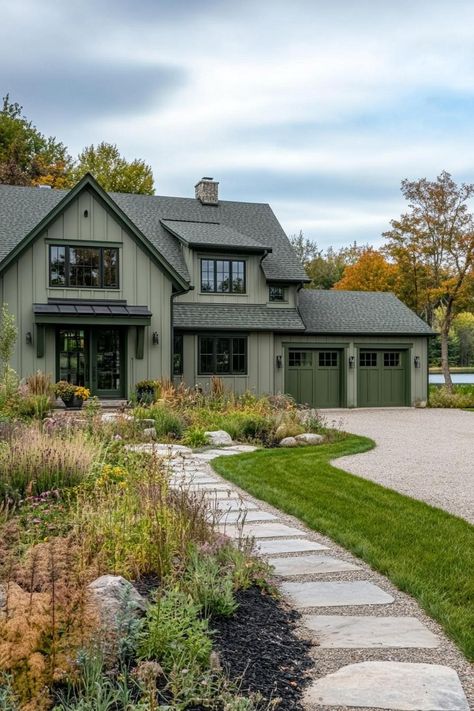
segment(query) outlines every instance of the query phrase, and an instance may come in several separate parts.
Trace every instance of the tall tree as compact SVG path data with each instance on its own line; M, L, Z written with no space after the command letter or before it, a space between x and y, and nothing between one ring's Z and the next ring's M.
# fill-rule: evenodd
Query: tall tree
M79 155L75 166L72 172L72 183L77 182L85 173L90 172L98 181L105 190L110 191L154 195L154 180L151 167L142 160L138 159L127 161L120 153L116 145L103 142L96 146L92 145L85 148Z
M65 146L53 137L46 137L22 114L23 108L17 103L11 103L8 94L3 99L3 104L0 113L0 183L16 185L47 185L58 188L64 187L68 184L72 161Z
M396 265L388 262L380 252L372 248L367 248L361 254L358 260L353 264L346 266L342 277L338 282L334 284L334 288L338 290L363 291L397 291L398 281L398 269Z
M414 181L403 180L401 190L408 203L409 210L398 219L391 221L392 229L384 234L387 239L387 252L398 264L402 264L407 277L417 284L417 300L419 308L430 314L439 306L443 306L443 315L440 325L441 349L441 363L446 386L452 391L452 382L449 368L448 349L449 332L456 314L465 307L471 295L474 266L474 217L469 209L469 201L474 194L474 184L456 184L449 173L444 171L433 181L422 179Z
M301 263L305 265L320 254L316 243L305 237L301 229L298 234L289 235L289 240Z
M339 250L329 247L324 254L321 250L311 261L306 264L306 271L311 281L309 288L322 289L331 289L341 278L347 266L355 263L359 257L361 252L366 247L359 247L356 242L346 247L340 248Z

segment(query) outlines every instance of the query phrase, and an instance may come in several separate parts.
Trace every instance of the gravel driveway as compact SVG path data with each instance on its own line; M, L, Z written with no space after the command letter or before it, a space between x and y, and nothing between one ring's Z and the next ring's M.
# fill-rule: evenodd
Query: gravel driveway
M376 442L376 448L366 453L339 458L333 463L345 470L441 508L474 523L474 413L452 409L390 409L379 408L373 409L338 410L323 410L322 413L328 421L349 432L370 437Z

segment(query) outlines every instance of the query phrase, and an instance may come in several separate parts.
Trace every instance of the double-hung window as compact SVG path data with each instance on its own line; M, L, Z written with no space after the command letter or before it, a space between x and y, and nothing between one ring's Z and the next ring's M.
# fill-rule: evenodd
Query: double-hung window
M226 293L243 294L246 290L246 264L244 260L214 259L201 259L201 292L208 293Z
M50 245L49 252L49 286L57 287L119 289L119 248L99 247L90 247L59 245Z
M247 337L210 336L199 336L198 370L200 375L243 375L247 374Z

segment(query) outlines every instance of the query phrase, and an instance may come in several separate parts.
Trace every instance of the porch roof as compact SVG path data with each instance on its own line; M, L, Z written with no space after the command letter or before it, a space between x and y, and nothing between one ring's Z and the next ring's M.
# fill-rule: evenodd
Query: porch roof
M146 325L150 323L152 314L147 306L137 305L129 305L123 301L111 301L63 300L65 301L51 299L46 303L33 303L33 312L36 323L63 323L70 318L85 323L102 323L112 322L117 325Z

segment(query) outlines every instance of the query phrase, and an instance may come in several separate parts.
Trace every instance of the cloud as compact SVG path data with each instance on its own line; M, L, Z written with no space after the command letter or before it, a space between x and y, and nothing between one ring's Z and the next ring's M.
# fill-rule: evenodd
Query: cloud
M474 180L474 123L474 55L472 51L473 4L467 0L453 0L449 7L441 0L428 3L333 0L270 0L231 2L227 0L88 0L67 2L23 0L16 4L0 1L2 14L0 29L0 80L45 133L54 133L76 153L86 144L103 140L115 141L128 157L143 157L153 166L159 193L192 195L193 182L202 175L216 175L224 198L270 202L289 233L303 229L323 246L333 241L377 241L389 222L404 209L398 186L402 178L433 177L446 167L458 180Z

